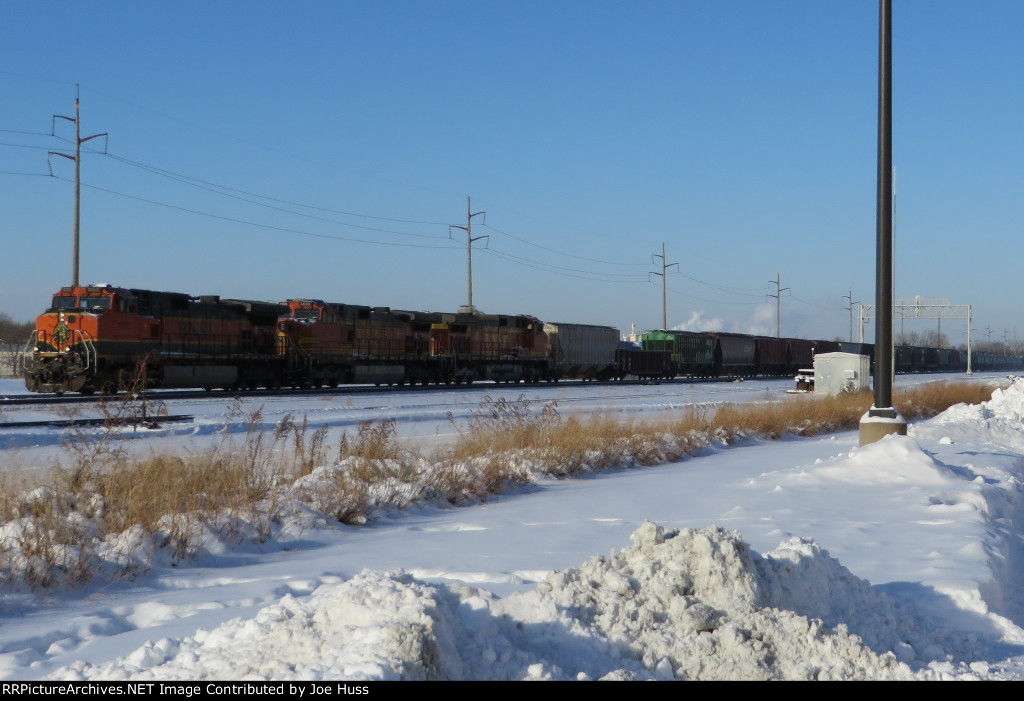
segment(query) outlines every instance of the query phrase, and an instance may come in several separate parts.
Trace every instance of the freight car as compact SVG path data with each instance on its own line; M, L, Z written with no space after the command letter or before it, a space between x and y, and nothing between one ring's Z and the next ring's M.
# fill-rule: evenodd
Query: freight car
M670 356L670 364L665 377L681 376L702 377L718 376L721 368L718 364L717 343L713 336L696 332L673 330L660 330L646 333L641 337L643 350L651 352L668 352Z
M25 368L26 387L31 391L61 393L71 391L87 393L118 388L145 360L145 376L148 384L169 387L202 387L273 386L280 378L276 331L277 320L284 308L279 305L253 301L221 299L215 296L194 297L184 294L95 285L82 287L63 287L52 299L50 307L38 319L31 339L32 355Z
M629 342L620 342L615 352L616 379L633 379L648 380L667 379L674 376L672 353L667 350L644 350L640 345Z
M543 330L548 342L548 379L554 381L565 378L588 380L606 380L619 376L616 361L616 357L620 336L618 329L605 326L559 323L544 323Z
M811 361L815 342L798 339L783 339L722 332L709 333L672 330L659 330L646 333L642 337L643 348L647 351L667 351L671 353L671 376L710 377L783 376L792 374L797 366Z
M643 334L642 341L645 352L666 351L671 353L670 376L710 377L733 376L793 376L802 369L812 367L814 355L839 351L867 355L874 364L874 344L801 339L775 338L732 333L703 333L673 330L659 330ZM955 349L938 349L897 345L894 356L894 368L897 373L950 372L966 370L966 356ZM1005 357L988 354L974 354L974 369L1015 369L1024 367L1024 359L1017 357Z

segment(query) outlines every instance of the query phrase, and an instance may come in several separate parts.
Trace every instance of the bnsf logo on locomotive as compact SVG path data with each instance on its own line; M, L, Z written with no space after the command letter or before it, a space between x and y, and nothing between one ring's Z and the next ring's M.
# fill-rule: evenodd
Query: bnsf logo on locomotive
M71 333L66 323L62 322L57 325L54 331L53 337L58 347L62 347L66 345L70 339Z

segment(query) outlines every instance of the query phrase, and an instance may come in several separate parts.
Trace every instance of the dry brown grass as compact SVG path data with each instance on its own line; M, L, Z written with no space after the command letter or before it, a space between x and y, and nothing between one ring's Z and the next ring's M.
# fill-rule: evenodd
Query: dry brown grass
M306 421L296 422L288 415L271 431L259 430L263 412L259 409L246 416L234 414L248 422L241 448L225 443L201 455L154 455L130 458L118 439L125 426L113 421L99 431L73 430L65 442L66 462L55 467L45 478L5 479L0 483L0 527L7 524L0 536L0 579L44 586L60 581L67 583L87 580L101 565L94 553L109 537L136 529L147 535L137 546L163 548L175 562L191 556L206 532L228 542L246 539L261 541L268 538L281 511L281 488L326 461L324 442L327 428L310 431ZM124 562L136 561L126 552Z
M486 482L488 493L528 479L523 469L560 477L612 466L657 464L690 455L713 440L728 442L744 436L774 439L787 435L811 436L841 430L854 430L872 403L871 392L824 397L804 395L760 403L728 404L711 409L691 408L674 417L641 421L602 415L585 419L561 416L552 402L536 413L524 396L515 401L486 399L448 452L436 456L434 462L450 465L473 463L480 466L479 477ZM907 420L933 416L959 402L976 403L990 399L993 388L965 382L935 382L895 393L894 402Z
M204 531L224 540L267 539L293 499L343 523L363 524L378 507L401 508L418 501L461 503L478 500L532 480L536 474L565 477L608 468L661 464L695 454L714 440L726 444L745 437L776 438L788 435L812 435L855 428L873 401L867 392L835 397L796 396L777 401L687 409L672 416L641 420L604 414L587 418L561 416L552 402L535 411L524 396L515 401L485 399L452 444L425 458L397 439L395 421L360 424L354 436L342 435L335 460L327 458L326 428L314 429L287 416L270 431L262 431L262 410L233 414L248 427L240 448L226 443L201 455L129 457L120 447L114 422L98 434L72 433L67 449L69 462L41 481L0 477L0 578L36 586L85 581L102 566L96 553L105 538L131 531L146 533L139 546L159 548L178 561L195 552ZM975 403L989 399L993 388L965 382L936 382L895 393L896 406L908 420L931 416L959 402ZM108 410L116 418L133 409L115 406ZM138 561L128 557L121 573L129 573Z
M771 439L787 435L816 435L857 428L861 418L873 404L873 394L868 391L857 393L828 396L801 395L762 404L726 405L717 410L710 422L714 428ZM934 382L894 392L893 401L900 413L908 420L930 418L958 403L976 404L990 399L994 388L976 383L954 382Z

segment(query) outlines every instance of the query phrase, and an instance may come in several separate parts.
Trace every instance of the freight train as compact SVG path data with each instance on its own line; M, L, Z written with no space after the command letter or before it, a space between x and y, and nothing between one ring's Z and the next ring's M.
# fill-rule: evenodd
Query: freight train
M644 334L641 345L623 344L614 327L566 323L546 323L533 316L422 312L296 299L275 303L95 285L63 287L37 321L25 370L26 389L33 392L113 392L141 379L150 387L224 389L331 386L346 384L455 384L486 380L501 382L551 382L566 378L585 380L634 378L790 376L813 364L813 354L841 350L874 354L870 345L854 349L838 342L663 330ZM965 369L967 356L952 349L896 348L897 372L955 371ZM1024 359L976 354L973 367L980 369L1021 368Z

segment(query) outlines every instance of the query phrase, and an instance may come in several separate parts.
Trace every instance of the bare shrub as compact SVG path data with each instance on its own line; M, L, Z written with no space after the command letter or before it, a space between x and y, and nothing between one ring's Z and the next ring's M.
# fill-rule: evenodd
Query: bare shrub
M343 433L339 447L339 461L348 458L359 458L365 461L400 460L405 453L405 449L396 440L397 428L394 418L389 418L379 422L369 421L362 422L358 425L356 436L348 438L347 432Z

